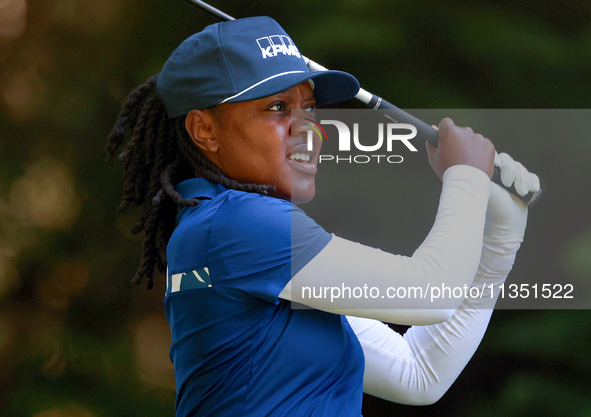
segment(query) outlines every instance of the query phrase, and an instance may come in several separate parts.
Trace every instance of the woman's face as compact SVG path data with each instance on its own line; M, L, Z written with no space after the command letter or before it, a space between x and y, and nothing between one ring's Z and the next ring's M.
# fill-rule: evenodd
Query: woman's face
M292 123L291 109L314 109L316 103L311 86L307 81L288 90L270 97L247 102L235 103L227 103L220 105L211 131L217 141L217 150L207 156L229 177L239 182L272 185L278 189L270 195L292 201L294 204L309 202L315 194L315 178L321 142L316 136L312 152L307 150L307 134L301 123Z

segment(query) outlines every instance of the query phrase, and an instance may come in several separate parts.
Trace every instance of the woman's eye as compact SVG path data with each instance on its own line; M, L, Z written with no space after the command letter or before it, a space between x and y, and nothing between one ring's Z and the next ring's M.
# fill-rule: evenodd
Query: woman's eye
M315 110L317 108L315 104L313 105L312 105L305 109L305 111L309 112Z
M283 111L287 108L286 107L285 103L281 102L283 103L279 103L275 104L269 108L269 110L274 111Z

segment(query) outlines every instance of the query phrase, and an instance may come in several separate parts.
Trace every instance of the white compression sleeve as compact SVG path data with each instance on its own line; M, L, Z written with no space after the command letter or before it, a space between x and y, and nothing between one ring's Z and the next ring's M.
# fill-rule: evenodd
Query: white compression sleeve
M434 225L426 239L411 257L391 254L334 236L325 248L295 275L279 296L284 299L295 301L317 309L340 314L347 314L401 324L430 324L448 320L464 298L450 299L440 306L435 306L430 297L395 298L383 309L373 308L371 298L360 303L336 306L329 297L305 297L302 289L313 287L377 287L383 295L390 286L410 288L419 287L425 289L430 286L463 287L472 283L480 259L486 210L490 189L490 181L487 175L478 169L463 165L450 167L443 176L443 187L438 211Z
M466 298L450 319L440 324L412 327L402 336L379 321L354 317L348 319L362 346L365 358L364 391L369 394L395 402L413 405L432 404L442 396L456 379L471 357L480 343L486 329L499 293L498 285L503 283L512 266L520 243L516 242L502 244L484 243L481 260L473 285L479 289L484 288L483 297L474 299ZM496 290L492 299L490 288L491 283Z

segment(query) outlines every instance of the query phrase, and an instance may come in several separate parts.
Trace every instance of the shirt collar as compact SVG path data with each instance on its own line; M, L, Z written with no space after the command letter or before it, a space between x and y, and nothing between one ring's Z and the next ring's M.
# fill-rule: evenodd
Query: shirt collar
M219 184L214 184L203 178L192 178L181 182L176 187L176 191L179 192L184 199L203 198L209 198L211 199L228 190L228 189Z

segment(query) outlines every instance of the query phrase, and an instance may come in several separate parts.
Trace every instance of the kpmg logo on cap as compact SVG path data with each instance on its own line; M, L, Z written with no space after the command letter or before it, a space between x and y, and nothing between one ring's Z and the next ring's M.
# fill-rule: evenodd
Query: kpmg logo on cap
M292 40L287 35L273 35L256 39L257 42L262 53L262 58L269 58L276 57L280 52L284 55L295 56L301 59L301 55Z

